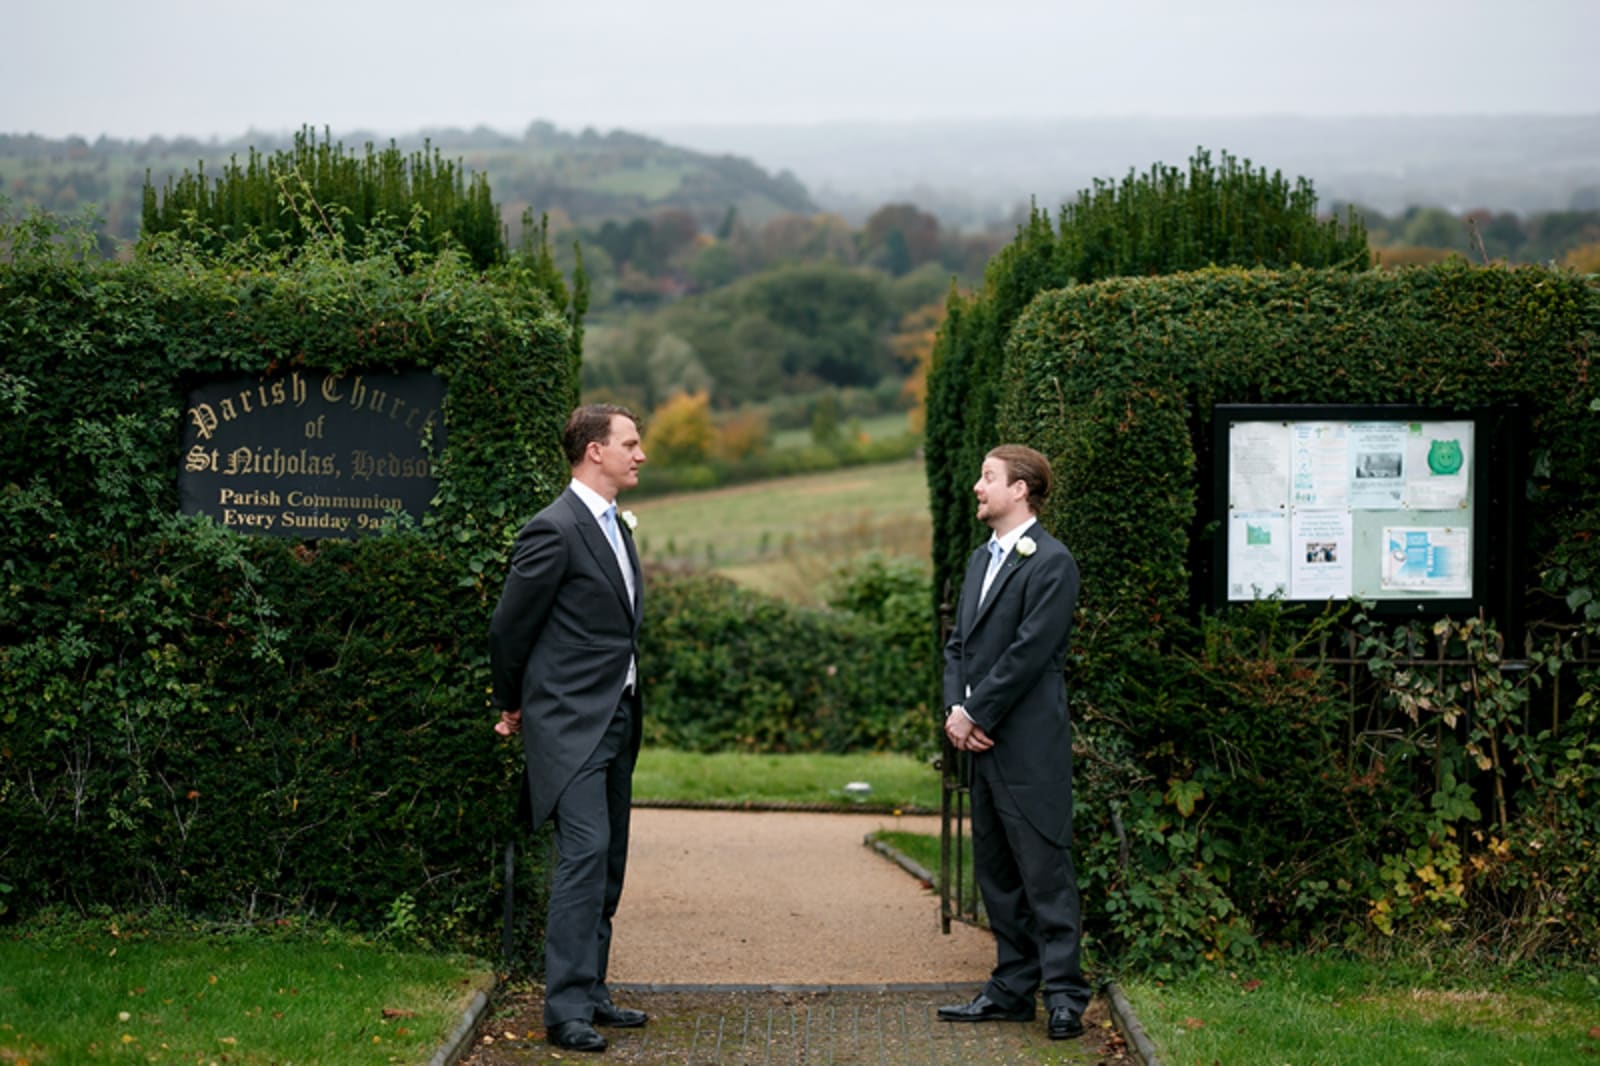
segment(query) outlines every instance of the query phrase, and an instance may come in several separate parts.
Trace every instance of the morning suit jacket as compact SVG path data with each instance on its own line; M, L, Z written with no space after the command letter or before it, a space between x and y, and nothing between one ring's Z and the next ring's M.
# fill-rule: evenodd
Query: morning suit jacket
M620 703L631 659L637 663L643 588L637 554L625 521L617 523L632 570L634 594L631 604L617 558L599 521L570 486L523 527L516 538L504 589L490 624L490 648L494 706L520 710L533 827L537 828L548 818L573 775L598 746ZM630 743L636 753L642 731L636 716Z
M1063 672L1080 581L1078 567L1069 550L1035 522L1024 534L1037 545L1033 555L1023 556L1015 548L1005 557L981 606L979 600L990 555L985 543L971 556L960 594L956 619L946 646L943 692L945 706L963 704L970 718L995 741L991 751L971 754L973 772L984 774L1009 793L1030 824L1051 842L1066 848L1071 842L1071 732Z

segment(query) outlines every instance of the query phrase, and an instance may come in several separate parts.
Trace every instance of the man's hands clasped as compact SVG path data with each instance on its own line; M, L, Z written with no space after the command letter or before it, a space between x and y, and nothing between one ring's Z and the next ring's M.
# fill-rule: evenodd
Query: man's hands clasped
M958 750L973 752L983 752L992 749L994 745L993 739L971 719L962 705L951 706L945 722L944 729L953 746Z

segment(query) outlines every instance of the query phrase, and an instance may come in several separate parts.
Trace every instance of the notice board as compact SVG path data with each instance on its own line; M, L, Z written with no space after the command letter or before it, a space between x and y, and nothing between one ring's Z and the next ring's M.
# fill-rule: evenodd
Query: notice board
M1214 414L1216 553L1214 566L1220 603L1272 598L1302 601L1363 600L1455 610L1474 607L1483 593L1480 564L1485 539L1480 419L1475 414L1410 407L1218 405Z

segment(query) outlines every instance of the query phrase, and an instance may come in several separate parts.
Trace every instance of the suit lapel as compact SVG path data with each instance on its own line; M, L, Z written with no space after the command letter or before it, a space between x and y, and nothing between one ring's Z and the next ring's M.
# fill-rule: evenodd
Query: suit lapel
M974 618L974 625L981 621L999 597L1005 584L1016 567L1019 558L1013 548L1003 559L986 595L977 609ZM982 572L980 572L978 590L982 592ZM984 570L987 570L987 561L984 561Z
M1013 546L1012 550L1005 556L986 596L974 612L971 623L974 627L987 613L990 608L998 599L1005 585L1013 574L1024 564L1024 559ZM982 590L982 578L987 566L987 551L981 547L975 555L975 560L982 559L981 565L977 571L978 576L974 599ZM1036 528L1027 534L1037 542L1039 538L1035 533L1042 533L1035 522ZM971 572L969 567L969 581Z
M612 584L616 595L632 616L635 612L634 605L629 602L626 586L616 555L600 523L577 494L569 490L568 495L581 541ZM630 546L629 558L634 559Z
M981 548L971 555L959 602L959 623L963 634L970 633L975 626L979 616L978 599L982 590L982 582L987 563L987 552Z

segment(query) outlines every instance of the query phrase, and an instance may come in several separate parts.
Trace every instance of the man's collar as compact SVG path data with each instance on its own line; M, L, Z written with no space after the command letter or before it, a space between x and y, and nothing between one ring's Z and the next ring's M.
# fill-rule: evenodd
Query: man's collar
M1023 535L1037 523L1036 515L1030 517L1004 535L991 534L991 540L999 544L1004 554L1009 554Z
M608 501L591 487L575 478L570 481L569 486L596 517L600 515L613 505L613 501Z

